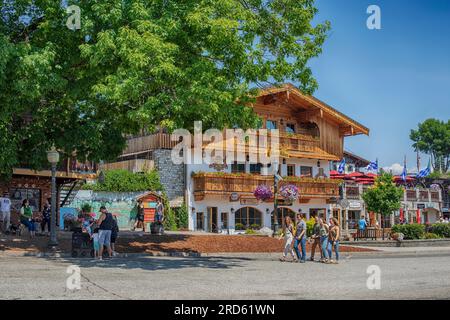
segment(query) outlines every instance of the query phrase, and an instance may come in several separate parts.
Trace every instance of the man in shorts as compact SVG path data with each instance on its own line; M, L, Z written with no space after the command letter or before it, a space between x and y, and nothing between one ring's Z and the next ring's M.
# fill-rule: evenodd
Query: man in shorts
M100 209L101 215L98 221L99 229L99 259L102 260L103 251L105 245L106 247L110 258L112 257L111 240L111 236L114 225L114 219L111 213L109 213L103 205Z

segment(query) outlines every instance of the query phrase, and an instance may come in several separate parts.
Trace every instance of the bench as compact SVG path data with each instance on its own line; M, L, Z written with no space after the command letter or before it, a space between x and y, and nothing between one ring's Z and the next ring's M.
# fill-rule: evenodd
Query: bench
M378 230L374 228L368 228L364 230L357 230L357 231L353 236L355 241L357 241L361 239L366 239L377 240L377 237L379 232L377 232Z

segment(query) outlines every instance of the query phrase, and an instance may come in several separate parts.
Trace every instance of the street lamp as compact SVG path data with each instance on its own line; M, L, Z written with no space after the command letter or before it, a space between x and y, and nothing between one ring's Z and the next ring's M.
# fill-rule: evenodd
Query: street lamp
M282 178L279 174L279 165L278 161L274 161L272 171L273 169L274 179L274 215L273 213L274 220L273 231L275 235L278 230L279 226L278 221L278 191L279 181L283 179Z
M56 233L56 166L59 161L59 154L55 147L56 146L52 146L51 150L47 152L47 159L51 165L51 172L52 176L51 181L51 225L50 236L49 247L54 247L58 245Z

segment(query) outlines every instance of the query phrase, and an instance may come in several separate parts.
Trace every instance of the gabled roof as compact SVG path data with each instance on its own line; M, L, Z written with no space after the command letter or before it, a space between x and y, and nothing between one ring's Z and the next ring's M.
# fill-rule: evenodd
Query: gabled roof
M308 106L312 110L317 110L329 117L333 119L340 124L342 134L348 136L353 135L364 134L369 135L369 129L358 122L354 120L335 109L324 102L312 96L306 95L301 92L298 88L291 84L287 83L277 87L270 87L261 89L258 95L259 97L262 96L276 94L285 92L288 96L288 99L291 94L303 102L304 106Z

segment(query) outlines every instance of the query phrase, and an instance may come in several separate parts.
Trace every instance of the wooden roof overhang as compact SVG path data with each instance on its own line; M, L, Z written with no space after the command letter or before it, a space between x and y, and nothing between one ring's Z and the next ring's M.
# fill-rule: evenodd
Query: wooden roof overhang
M89 174L71 173L73 172L68 173L64 171L56 171L56 179L59 181L71 181L78 180L93 179L98 176L95 174ZM34 177L51 178L51 170L46 170L36 171L31 169L21 168L13 168L13 176L23 176Z
M284 104L296 109L295 115L300 119L308 120L311 116L318 116L326 119L339 125L339 129L341 136L350 136L362 134L369 135L369 129L358 122L345 115L317 98L303 94L298 88L291 84L284 84L279 87L272 87L261 90L258 95L258 98L262 100L264 104L268 104L276 102Z

